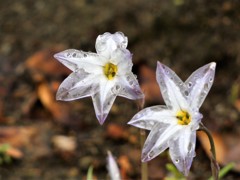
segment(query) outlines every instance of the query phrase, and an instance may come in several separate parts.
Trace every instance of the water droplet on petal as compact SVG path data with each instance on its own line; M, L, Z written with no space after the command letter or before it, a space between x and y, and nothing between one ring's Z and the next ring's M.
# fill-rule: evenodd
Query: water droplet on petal
M189 82L188 85L189 88L192 87L192 82Z
M115 88L117 91L120 90L120 85L116 85Z
M179 163L181 161L179 159L175 159L175 163Z
M146 127L146 123L143 121L141 121L140 124L142 127Z
M155 122L153 121L151 121L149 122L151 126L154 126Z
M148 156L150 159L154 156L154 152L152 150L148 155Z

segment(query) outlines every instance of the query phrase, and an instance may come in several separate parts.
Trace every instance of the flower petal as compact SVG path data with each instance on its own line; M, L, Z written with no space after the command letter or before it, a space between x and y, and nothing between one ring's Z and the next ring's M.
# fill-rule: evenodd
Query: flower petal
M73 49L69 49L58 53L54 55L54 57L71 70L74 71L75 71L80 68L82 68L87 72L92 72L96 74L98 73L102 73L102 66L105 64L104 59L95 53L86 52Z
M108 172L110 176L110 179L113 180L120 180L121 178L118 166L113 156L112 157L112 153L109 151L108 150L107 165Z
M133 64L132 61L132 55L129 50L125 49L123 49L117 48L116 50L112 51L110 60L111 62L112 63L118 66L118 73L116 74L121 75L125 75L127 73L131 72Z
M128 42L128 38L121 32L117 32L113 34L107 32L102 35L99 35L96 40L96 44L95 46L97 53L102 55L106 57L106 58L110 58L110 53L116 49L117 48L121 48L126 49Z
M183 173L186 177L188 175L192 162L192 161L195 156L196 136L196 131L191 131L190 127L189 127L182 129L182 131L178 133L178 134L177 138L173 139L169 142L169 146L170 156L173 162L179 171Z
M190 105L193 109L198 110L202 104L206 97L213 83L215 72L216 63L214 62L212 62L198 69L194 72L192 74L186 81L185 84L188 89L189 93L189 98L188 98Z
M118 80L118 84L116 84L114 91L118 96L121 96L130 99L134 100L136 99L140 99L144 98L144 94L142 92L138 82L135 76L131 72L124 76L117 76Z
M159 106L154 106L146 108L137 113L128 123L136 127L144 129L151 130L155 127L157 123L171 124L176 122L176 118L173 115L171 110L168 110L166 106L162 106L158 105Z
M174 73L171 69L164 65L159 62L158 62L156 74L157 78L157 81L160 87L161 91L161 93L166 104L169 108L177 110L182 109L188 109L187 99L183 93L185 89L185 86L181 79Z
M181 126L165 124L166 123L156 123L156 124L151 131L146 140L142 151L142 161L144 162L149 161L160 154L162 152L169 146L169 142L171 142L173 138L177 136L179 131L182 127Z
M112 91L113 85L114 87L114 82L112 81L105 80L101 80L100 84L100 88L99 92L96 93L92 95L92 98L96 115L98 120L101 125L103 124L110 110L117 95Z
M82 69L78 69L77 71L72 73L63 81L58 90L56 95L56 99L58 100L69 101L85 97L90 96L97 91L97 87L96 76L88 73L86 72Z

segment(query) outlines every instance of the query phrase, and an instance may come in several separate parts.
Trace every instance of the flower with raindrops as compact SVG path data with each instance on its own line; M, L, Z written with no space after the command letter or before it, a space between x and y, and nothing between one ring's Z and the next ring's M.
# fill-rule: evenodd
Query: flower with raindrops
M80 50L70 49L55 54L54 57L71 70L73 71L62 83L59 88L56 96L57 100L69 101L91 96L93 103L97 119L98 119L100 124L103 124L111 108L116 97L121 96L133 100L145 98L141 90L136 77L132 72L132 55L128 49L126 49L128 42L127 38L122 32L117 32L113 34L107 33L97 36L95 48L97 53L85 52Z
M145 162L154 158L168 148L169 148L170 156L177 169L186 176L188 175L193 159L195 156L196 136L196 132L199 128L199 124L203 116L199 111L199 109L208 93L213 83L215 72L216 63L212 62L198 69L184 82L168 67L158 62L156 73L158 83L160 87L162 96L167 106L161 105L146 108L137 113L128 123L139 128L150 130L150 132L145 142L142 152L142 161Z

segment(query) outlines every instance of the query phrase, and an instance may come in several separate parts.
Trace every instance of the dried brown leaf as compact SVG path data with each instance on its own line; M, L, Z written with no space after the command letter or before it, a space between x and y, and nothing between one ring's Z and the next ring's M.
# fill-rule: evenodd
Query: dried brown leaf
M48 83L44 82L43 82L39 84L37 88L37 93L40 100L44 107L50 111L53 116L56 120L65 121L68 119L69 108L62 103L56 101L55 98L55 94Z
M41 81L42 76L47 75L53 76L60 75L68 75L70 72L70 70L57 61L53 56L56 53L63 50L65 48L61 47L55 47L55 48L39 51L37 52L27 59L26 64L27 69L29 69L33 76L34 80L38 82L40 79Z
M118 161L121 168L120 169L122 179L127 179L129 178L127 174L131 174L131 172L133 168L129 160L128 156L124 155L123 155L119 157Z
M226 146L222 138L218 133L212 132L211 133L214 140L215 147L216 153L216 158L218 163L223 164L226 162L226 159L225 159L227 151ZM200 131L198 133L197 131L197 136L200 141L203 148L209 157L211 157L210 145L209 140L207 136L204 132Z
M143 91L145 95L145 101L148 103L153 103L157 102L162 101L162 99L159 87L156 80L156 74L154 70L153 70L149 67L145 65L141 65L139 68L139 74L141 81L141 88Z

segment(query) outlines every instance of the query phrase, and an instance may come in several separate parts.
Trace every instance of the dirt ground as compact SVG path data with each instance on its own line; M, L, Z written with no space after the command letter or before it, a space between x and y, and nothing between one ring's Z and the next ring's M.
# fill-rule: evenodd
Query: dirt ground
M155 80L156 62L160 61L170 67L184 80L196 69L214 60L217 64L215 80L212 88L200 110L204 116L203 123L213 132L220 168L232 162L236 163L234 168L226 174L223 179L240 179L240 69L240 2L236 0L211 1L203 0L149 0L116 1L78 0L66 1L62 0L54 1L9 0L0 2L0 179L85 179L89 166L93 165L94 179L108 179L106 164L107 151L110 150L116 158L122 174L123 179L141 179L141 149L139 139L139 129L126 124L138 111L137 102L118 97L115 102L104 125L100 126L95 116L91 98L87 98L70 102L59 102L55 100L56 91L61 82L69 75L70 71L53 58L53 54L62 50L72 48L95 52L95 41L97 36L106 32L122 31L128 38L128 48L133 54L134 70L146 95L145 107L164 103ZM208 142L203 134L198 134L196 153L188 179L208 179L211 175ZM166 168L166 164L171 163L167 151L148 163L149 179L155 180L169 177L174 174ZM7 144L9 150L2 152L1 147Z

